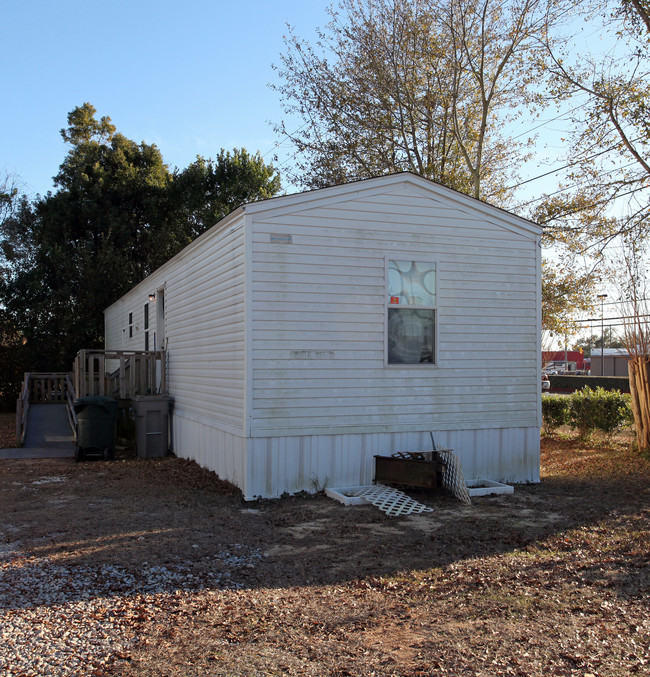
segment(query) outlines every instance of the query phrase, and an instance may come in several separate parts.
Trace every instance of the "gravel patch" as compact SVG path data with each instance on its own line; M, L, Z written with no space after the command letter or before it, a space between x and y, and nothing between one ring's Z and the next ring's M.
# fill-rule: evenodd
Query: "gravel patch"
M5 543L0 546L0 677L36 676L101 675L115 660L126 658L130 650L139 640L138 628L149 619L160 614L174 599L185 593L206 589L235 590L243 586L236 581L236 570L253 567L262 557L261 552L238 544L227 550L219 551L212 556L214 568L202 563L200 570L189 560L169 566L154 566L144 562L136 572L120 566L105 564L94 567L75 565L62 565L47 559L22 554L17 543Z
M56 605L4 610L0 617L0 676L5 677L22 675L37 676L54 675L59 676L101 674L101 669L128 650L136 641L135 634L124 621L119 619L124 605L117 599L112 602L102 599L81 602L72 602Z

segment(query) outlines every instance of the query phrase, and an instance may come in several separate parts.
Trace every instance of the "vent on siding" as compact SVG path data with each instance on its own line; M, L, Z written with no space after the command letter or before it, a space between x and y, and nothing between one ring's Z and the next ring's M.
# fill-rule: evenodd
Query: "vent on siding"
M292 236L289 234L284 234L270 233L270 243L287 244L292 244Z

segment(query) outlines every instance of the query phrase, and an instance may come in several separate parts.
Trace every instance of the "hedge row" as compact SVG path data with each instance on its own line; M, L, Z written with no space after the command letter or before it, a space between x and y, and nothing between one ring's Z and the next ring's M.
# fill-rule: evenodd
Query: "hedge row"
M568 425L573 429L577 429L582 436L587 436L596 430L609 434L626 424L633 422L633 416L630 401L630 395L616 391L608 391L601 387L594 389L586 387L569 395L544 394L542 398L542 414L544 427L547 432L551 432L564 425Z
M617 390L621 392L629 393L629 378L626 376L621 377L607 376L588 376L566 375L551 375L549 378L551 385L551 389L575 391L585 387L594 388L602 388L605 390Z

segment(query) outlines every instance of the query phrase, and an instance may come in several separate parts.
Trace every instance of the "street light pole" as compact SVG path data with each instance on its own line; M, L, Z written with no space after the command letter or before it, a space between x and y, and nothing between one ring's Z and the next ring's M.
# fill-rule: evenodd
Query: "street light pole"
M601 376L604 376L604 345L605 341L604 336L604 301L606 297L607 299L607 294L600 294L596 296L601 300Z

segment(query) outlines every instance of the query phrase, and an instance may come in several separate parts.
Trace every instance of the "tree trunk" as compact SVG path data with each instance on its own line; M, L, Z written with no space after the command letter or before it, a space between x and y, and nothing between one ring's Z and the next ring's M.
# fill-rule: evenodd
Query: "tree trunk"
M637 444L639 452L644 452L650 450L650 393L649 364L646 357L634 356L628 362L628 368L631 397L631 404L634 417Z

